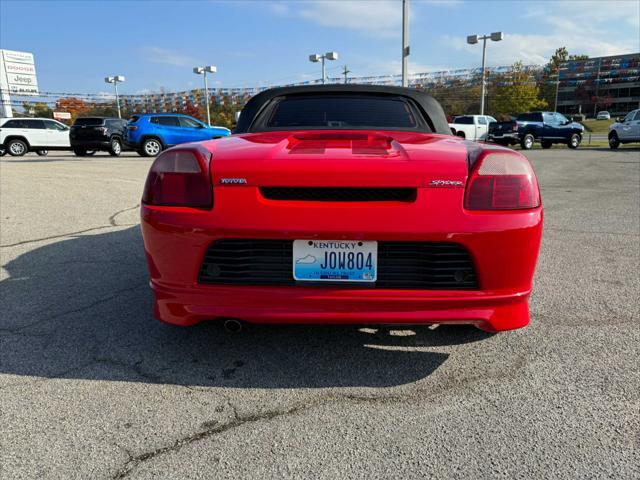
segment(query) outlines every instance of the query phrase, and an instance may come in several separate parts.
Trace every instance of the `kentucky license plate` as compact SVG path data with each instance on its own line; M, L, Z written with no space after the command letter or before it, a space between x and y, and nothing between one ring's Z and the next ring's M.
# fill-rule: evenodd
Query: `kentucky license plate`
M294 240L293 245L293 275L295 280L302 281L324 281L375 282L377 277L377 241L325 240Z

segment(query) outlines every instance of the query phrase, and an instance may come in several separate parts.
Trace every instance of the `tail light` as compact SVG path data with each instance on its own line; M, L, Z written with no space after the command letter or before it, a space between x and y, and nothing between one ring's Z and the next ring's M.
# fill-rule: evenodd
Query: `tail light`
M514 122L512 130L514 131L518 131L518 129L519 127L517 122Z
M137 130L138 128L138 126L134 125L128 125L127 128L128 130L133 131Z
M98 129L102 134L106 134L108 130L108 128L106 127L99 127Z
M526 157L513 153L489 153L479 159L473 167L467 186L465 198L465 208L472 210L504 210L537 208L540 204L540 197L538 183L534 172Z
M200 148L184 148L182 149L171 149L164 152L157 157L150 170L147 178L142 199L143 203L150 205L177 206L199 208L213 208L213 195L209 169L211 153Z

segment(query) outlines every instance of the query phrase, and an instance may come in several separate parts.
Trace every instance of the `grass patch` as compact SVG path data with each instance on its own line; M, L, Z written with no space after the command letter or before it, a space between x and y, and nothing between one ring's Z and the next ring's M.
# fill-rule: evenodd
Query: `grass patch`
M613 120L599 120L589 119L581 122L585 127L588 132L596 134L603 134L607 135L609 131L609 126L616 122L612 119Z

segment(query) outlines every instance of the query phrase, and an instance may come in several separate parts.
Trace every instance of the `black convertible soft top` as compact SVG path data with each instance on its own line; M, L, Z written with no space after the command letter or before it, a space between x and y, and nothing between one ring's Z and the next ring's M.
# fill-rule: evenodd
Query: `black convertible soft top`
M419 90L404 87L350 84L332 84L330 85L279 87L266 90L256 95L249 100L243 109L234 133L247 133L252 131L256 119L265 108L270 104L272 100L281 97L297 95L346 94L366 94L400 96L410 99L421 112L429 128L428 132L450 135L451 131L449 127L443 110L439 102L429 95Z

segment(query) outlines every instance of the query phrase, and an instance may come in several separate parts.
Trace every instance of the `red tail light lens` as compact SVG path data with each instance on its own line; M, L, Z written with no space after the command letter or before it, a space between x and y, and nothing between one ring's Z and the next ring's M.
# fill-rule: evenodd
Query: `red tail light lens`
M142 202L149 205L178 206L198 208L211 208L213 204L213 194L209 171L209 165L211 156L210 152L196 148L190 149L171 149L164 152L154 161L147 178L143 195Z
M130 125L126 127L128 128L127 129L131 131L134 131L138 129L138 126L134 125Z
M468 182L465 199L465 208L472 210L504 210L537 208L540 204L540 198L538 184L533 170L527 159L514 153L489 153L478 161L473 169Z

